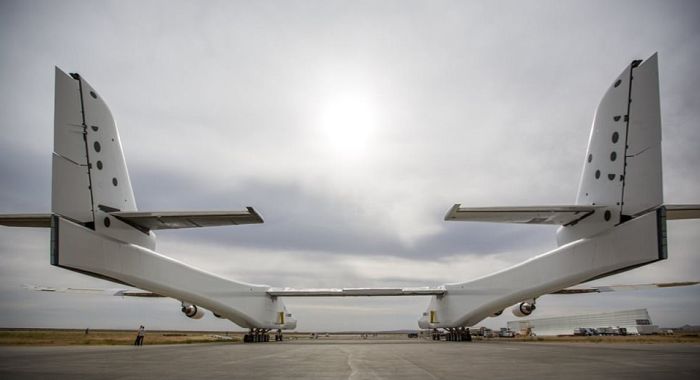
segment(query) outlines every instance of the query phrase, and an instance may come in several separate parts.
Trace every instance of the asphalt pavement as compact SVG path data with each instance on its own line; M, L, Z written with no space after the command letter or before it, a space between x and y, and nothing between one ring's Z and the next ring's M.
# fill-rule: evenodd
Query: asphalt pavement
M189 380L202 378L213 379L402 379L516 379L525 378L548 379L700 379L700 344L619 344L585 343L487 342L436 342L423 340L397 341L297 341L277 343L239 344L222 343L182 345L141 346L0 347L0 379L142 379L146 377Z

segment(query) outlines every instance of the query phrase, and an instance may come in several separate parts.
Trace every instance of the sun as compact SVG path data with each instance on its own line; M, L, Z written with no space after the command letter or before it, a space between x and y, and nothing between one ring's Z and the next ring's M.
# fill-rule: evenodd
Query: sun
M374 103L370 97L359 93L347 92L328 99L321 107L319 125L324 149L329 151L336 155L346 159L357 159L368 156L377 125L377 114Z

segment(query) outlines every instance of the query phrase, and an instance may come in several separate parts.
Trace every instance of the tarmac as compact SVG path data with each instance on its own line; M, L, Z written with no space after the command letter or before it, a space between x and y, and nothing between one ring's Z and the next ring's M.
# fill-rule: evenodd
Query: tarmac
M700 379L700 344L626 344L582 343L494 342L436 342L424 340L402 341L298 341L250 344L229 344L225 343L178 345L34 347L0 347L0 379L142 379L146 377L174 379L288 379L292 378L307 379L515 379L526 378L549 379Z

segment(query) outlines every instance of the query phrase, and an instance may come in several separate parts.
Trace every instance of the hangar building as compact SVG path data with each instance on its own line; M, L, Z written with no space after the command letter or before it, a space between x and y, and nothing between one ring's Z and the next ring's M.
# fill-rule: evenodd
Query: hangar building
M567 316L511 321L507 323L508 328L517 333L525 334L529 329L538 336L572 335L575 328L588 328L621 327L626 328L628 334L651 334L659 332L658 326L653 325L648 313L646 309L631 310L591 314L586 314Z

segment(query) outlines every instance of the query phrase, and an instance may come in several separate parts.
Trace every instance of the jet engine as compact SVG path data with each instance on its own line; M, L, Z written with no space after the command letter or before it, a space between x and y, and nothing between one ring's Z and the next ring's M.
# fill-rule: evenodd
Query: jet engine
M197 307L197 306L189 304L184 304L183 302L181 310L183 314L184 314L188 317L194 319L201 319L204 315L205 314L203 309Z
M514 306L512 309L512 313L517 317L522 317L529 316L536 308L534 302L523 302Z

